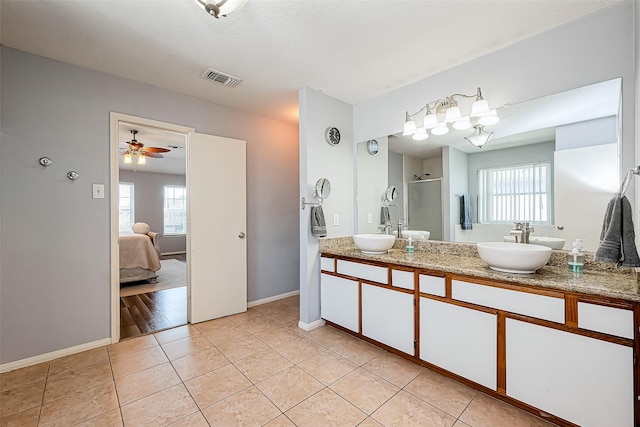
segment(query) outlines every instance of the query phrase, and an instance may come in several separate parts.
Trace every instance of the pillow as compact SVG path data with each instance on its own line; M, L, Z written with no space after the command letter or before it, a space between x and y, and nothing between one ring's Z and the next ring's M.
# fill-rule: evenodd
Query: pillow
M141 234L145 234L149 233L150 229L149 225L145 223L139 222L133 225L132 229L134 233Z

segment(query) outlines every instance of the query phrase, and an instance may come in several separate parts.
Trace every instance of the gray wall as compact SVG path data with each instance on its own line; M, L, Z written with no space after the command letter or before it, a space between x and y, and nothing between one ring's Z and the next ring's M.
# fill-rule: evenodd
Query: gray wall
M120 182L125 182L134 183L134 208L135 222L144 222L150 225L151 231L159 233L163 235L159 242L161 253L186 252L186 235L180 235L168 236L164 235L164 185L186 186L186 177L182 175L142 172L138 171L120 170Z
M110 337L110 262L109 113L113 111L193 127L199 132L247 141L247 226L248 248L248 300L252 301L296 290L299 286L299 235L291 226L298 219L298 130L296 126L239 111L145 85L2 47L1 78L1 121L0 170L2 175L0 239L0 363L6 363ZM106 199L91 199L91 183L105 183ZM54 163L45 169L37 163L40 156L50 156ZM65 177L69 170L76 170L81 177L73 183Z

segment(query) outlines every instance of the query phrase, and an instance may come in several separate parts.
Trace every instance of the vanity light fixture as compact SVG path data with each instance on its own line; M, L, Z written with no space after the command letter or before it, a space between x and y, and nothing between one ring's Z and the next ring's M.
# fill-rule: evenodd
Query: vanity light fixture
M406 112L403 135L412 135L413 140L426 140L429 136L429 132L433 135L443 135L450 132L449 123L454 130L464 130L474 127L477 132L483 132L484 126L490 126L499 122L499 118L495 109L490 109L488 103L482 96L481 88L479 86L475 95L454 94L444 98L429 102L414 114ZM458 101L465 98L475 98L469 115L463 116ZM417 127L413 117L425 111L423 127ZM475 146L481 146L488 141L489 137L480 144ZM478 131L477 125L481 125Z
M488 142L493 136L493 132L488 132L484 130L484 126L480 125L475 125L474 128L475 130L473 134L464 139L468 141L473 145L480 148Z
M247 0L195 0L201 8L202 8L209 14L217 19L221 16L226 17L230 13L235 11L243 7L247 2Z

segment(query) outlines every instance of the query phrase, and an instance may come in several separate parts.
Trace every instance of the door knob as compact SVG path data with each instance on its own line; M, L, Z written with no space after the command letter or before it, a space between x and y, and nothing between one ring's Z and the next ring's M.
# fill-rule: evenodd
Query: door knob
M238 236L240 239L244 239L245 238L245 234L244 232L240 232Z

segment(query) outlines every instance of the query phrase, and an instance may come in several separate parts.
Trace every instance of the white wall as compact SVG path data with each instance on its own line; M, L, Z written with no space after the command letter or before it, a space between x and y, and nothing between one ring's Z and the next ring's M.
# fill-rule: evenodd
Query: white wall
M1 104L2 117L0 162L2 188L0 194L0 251L2 268L0 272L0 363L4 364L104 339L110 337L110 261L109 114L113 111L196 128L200 132L247 141L247 178L248 300L252 301L297 290L299 274L299 241L295 226L299 204L297 184L298 168L298 128L294 126L134 82L2 47L1 52ZM91 183L105 183L106 199L91 199ZM53 166L44 169L37 163L40 156L50 156ZM75 169L81 176L75 183L68 180L65 173Z
M299 93L300 122L299 127L300 151L299 166L300 174L298 204L302 196L309 200L314 194L313 188L319 178L328 178L331 183L331 195L323 202L323 209L327 224L327 237L335 237L353 235L355 220L355 186L354 182L355 150L353 135L353 118L351 105L325 95L310 88L302 88ZM319 243L319 238L311 235L309 216L310 208L300 209L299 213L300 253L300 326L305 327L320 319L320 292ZM341 133L341 143L335 147L325 141L325 130L330 127L337 127ZM334 215L339 215L339 226L333 226Z
M388 186L388 137L376 138L380 148L378 153L374 155L369 154L367 150L367 142L361 142L357 144L357 204L357 228L359 233L379 233L380 217L382 202L382 198ZM371 223L368 222L369 214L372 219ZM398 209L389 208L394 210L397 214Z
M622 126L622 156L624 169L634 165L634 97L635 93L634 28L634 2L624 2L614 6L481 57L381 96L361 103L354 106L354 129L356 140L363 140L401 132L406 111L416 111L428 101L444 97L454 93L470 93L481 85L484 95L494 107L510 103L516 103L615 78L622 77Z

